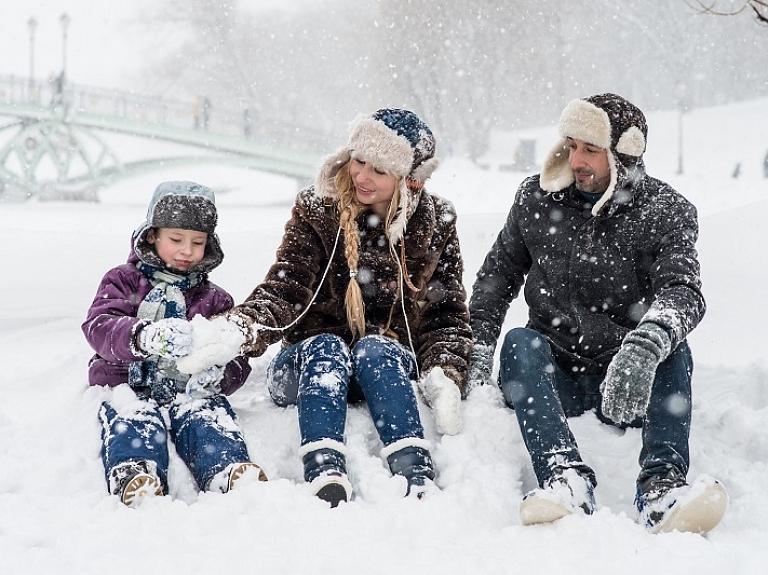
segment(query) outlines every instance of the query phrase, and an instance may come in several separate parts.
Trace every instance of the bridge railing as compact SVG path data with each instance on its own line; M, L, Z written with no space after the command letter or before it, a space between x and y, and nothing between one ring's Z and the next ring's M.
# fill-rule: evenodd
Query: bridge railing
M149 96L131 92L114 90L62 81L62 77L52 77L47 80L32 79L18 76L0 75L0 102L32 105L51 108L64 107L75 111L122 118L141 123L149 123L186 129L208 130L212 133L256 139L309 152L323 153L328 149L327 135L316 130L303 128L283 121L257 117L255 110L244 108L238 110L219 108L210 105L206 111L205 98L199 97L186 101Z

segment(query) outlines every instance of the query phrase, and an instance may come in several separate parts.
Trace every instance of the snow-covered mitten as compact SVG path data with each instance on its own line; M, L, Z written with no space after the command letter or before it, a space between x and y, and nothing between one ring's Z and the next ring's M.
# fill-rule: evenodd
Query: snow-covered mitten
M242 322L242 317L232 313L228 316L219 316L209 320L197 314L190 322L192 329L192 348L187 356L177 361L177 369L182 373L194 374L202 371L211 366L223 366L242 354L242 348L246 341L246 331L250 328Z
M139 349L150 356L155 355L173 358L181 358L191 352L193 343L192 328L188 321L176 318L166 318L148 324L139 331L137 342Z
M650 399L651 391L658 365L667 358L671 350L671 342L669 334L663 327L651 322L644 322L626 335L619 350L610 363L604 380L601 385L603 415L618 423L631 423L636 419L645 415Z
M419 387L426 401L431 408L438 433L446 435L456 435L461 431L462 425L461 402L461 392L456 383L446 375L444 368L438 366L431 369L427 375L419 381Z
M186 393L193 398L203 398L212 396L220 393L221 389L220 385L224 375L225 368L220 366L215 365L207 368L190 376L186 386Z

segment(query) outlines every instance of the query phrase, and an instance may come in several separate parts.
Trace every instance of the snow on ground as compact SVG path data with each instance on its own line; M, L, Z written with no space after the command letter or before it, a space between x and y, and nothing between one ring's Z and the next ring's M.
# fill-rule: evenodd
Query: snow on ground
M274 407L265 389L264 374L275 349L252 361L254 371L245 387L232 397L252 453L274 480L226 494L198 493L183 463L173 454L170 473L171 494L130 510L106 493L99 451L98 404L110 391L86 386L86 364L92 353L79 329L102 274L127 258L130 233L142 221L155 184L164 179L193 179L218 190L219 232L227 258L211 277L241 301L264 275L280 239L296 185L284 178L214 166L177 168L124 181L103 192L101 204L31 202L0 205L0 259L4 264L0 303L0 574L202 573L255 572L275 574L334 573L536 574L567 573L757 574L765 573L768 505L768 370L763 333L768 321L763 225L768 217L768 183L758 165L768 147L764 124L766 101L694 112L684 118L690 131L685 175L676 176L675 114L650 115L649 172L671 183L699 206L701 230L699 246L709 310L702 324L690 337L695 359L691 476L708 473L722 479L732 499L724 522L706 537L689 534L650 535L633 522L633 495L640 441L639 430L622 431L600 424L591 413L570 421L586 459L598 472L598 511L593 517L573 516L548 526L522 527L516 511L523 494L533 486L533 475L514 417L493 387L478 389L464 404L465 430L456 437L437 437L427 409L423 414L443 491L424 501L403 500L379 453L381 446L365 407L352 407L348 419L349 468L357 499L332 511L306 491L296 453L299 442L296 409ZM457 203L467 288L504 219L516 188L525 174L477 169L463 159L447 159L428 187ZM525 322L523 302L513 302L505 328ZM712 134L716 126L737 126L743 137ZM553 143L547 127L538 148L544 151ZM741 178L730 178L735 161L744 162Z

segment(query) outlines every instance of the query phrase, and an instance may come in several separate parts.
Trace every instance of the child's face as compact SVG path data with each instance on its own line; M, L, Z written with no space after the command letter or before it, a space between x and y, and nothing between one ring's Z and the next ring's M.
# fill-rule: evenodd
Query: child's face
M172 228L159 228L148 231L147 238L148 243L152 244L161 260L169 267L179 271L186 272L200 262L204 256L208 233L197 231Z

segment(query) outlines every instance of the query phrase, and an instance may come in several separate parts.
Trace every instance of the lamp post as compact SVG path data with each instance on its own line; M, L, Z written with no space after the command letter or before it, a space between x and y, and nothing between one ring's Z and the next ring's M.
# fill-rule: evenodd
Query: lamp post
M68 27L70 23L70 17L65 13L63 13L60 18L60 22L62 29L62 82L66 76L67 54L67 33Z
M28 91L28 100L31 101L34 99L34 38L37 25L37 21L34 17L30 17L27 23L29 31L29 68Z

